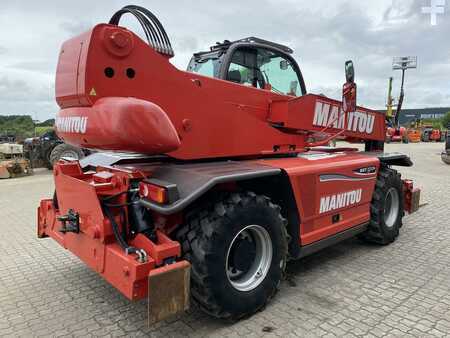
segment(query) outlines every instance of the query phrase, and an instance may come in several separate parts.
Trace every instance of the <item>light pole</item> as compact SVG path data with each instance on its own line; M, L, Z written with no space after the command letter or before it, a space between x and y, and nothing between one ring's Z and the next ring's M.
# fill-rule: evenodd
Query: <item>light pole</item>
M404 97L404 85L405 71L408 69L413 69L417 68L417 56L408 56L404 57L394 57L392 67L393 70L402 70L402 75L400 95L398 101L396 113L394 117L394 127L397 128L399 127L399 115L400 115Z

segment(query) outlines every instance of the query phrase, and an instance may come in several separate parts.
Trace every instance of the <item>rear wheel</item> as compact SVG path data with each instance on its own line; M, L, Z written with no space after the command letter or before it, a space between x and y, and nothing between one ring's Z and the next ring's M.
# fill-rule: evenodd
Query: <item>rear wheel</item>
M63 143L58 145L52 150L52 151L50 155L50 163L52 167L60 158L67 157L73 158L78 160L84 157L84 153L81 149L68 144Z
M399 234L399 230L402 225L402 219L404 215L403 198L403 183L400 174L394 169L382 167L379 172L370 208L371 212L371 218L367 231L361 235L361 238L367 241L385 245L395 241Z
M286 264L288 246L287 242L286 221L280 214L280 207L272 203L269 198L249 192L228 195L220 201L193 213L187 217L187 223L177 232L177 238L182 244L183 255L191 264L191 295L200 308L211 315L219 318L238 319L252 314L262 308L276 293Z

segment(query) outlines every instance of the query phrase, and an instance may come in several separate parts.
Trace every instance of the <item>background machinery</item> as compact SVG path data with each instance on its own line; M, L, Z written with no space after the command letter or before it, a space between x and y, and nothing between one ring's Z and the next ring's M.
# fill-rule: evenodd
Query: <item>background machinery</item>
M422 124L420 119L414 119L416 120L412 121L408 129L407 128L407 133L409 142L416 143L417 143L421 142L422 132L421 124Z
M56 162L63 157L70 157L76 159L81 159L90 153L90 151L86 149L81 149L72 145L64 143L56 134L55 130L50 130L38 137L28 138L24 140L24 153L26 158L30 161L33 168L41 167L45 167L51 170Z
M387 115L388 127L386 133L386 142L396 141L398 142L409 143L408 131L404 126L400 126L399 119L400 116L404 98L404 88L405 70L410 69L417 68L417 57L408 56L410 57L394 57L393 62L393 70L402 70L402 75L400 93L395 113L393 113L394 100L392 96L392 83L393 79L391 76L389 80L388 92L387 111Z
M440 128L436 128L431 124L422 124L421 127L421 141L424 142L445 142L446 138L446 131Z
M357 235L363 240L388 245L399 235L403 214L417 210L420 192L410 180L403 180L393 166L412 166L406 154L384 154L385 115L356 105L356 88L353 62L346 62L346 82L343 88L343 102L308 93L301 71L289 47L253 37L216 44L207 51L194 54L186 71L177 70L169 61L174 54L168 36L158 19L145 8L127 5L112 16L109 24L100 24L63 44L56 73L56 100L61 109L56 117L56 129L61 140L79 147L111 152L95 153L81 160L61 160L54 166L55 196L40 202L38 213L38 236L52 238L73 253L132 301L148 297L150 323L187 309L190 297L206 312L218 318L239 319L263 308L276 292L288 260L301 258L344 239ZM118 24L123 14L133 14L142 25L147 42ZM365 142L365 149L320 147L336 137Z
M23 147L21 144L5 142L0 142L0 179L11 178L27 175L31 175L33 171L28 160L24 158L23 153ZM8 140L14 140L12 138Z

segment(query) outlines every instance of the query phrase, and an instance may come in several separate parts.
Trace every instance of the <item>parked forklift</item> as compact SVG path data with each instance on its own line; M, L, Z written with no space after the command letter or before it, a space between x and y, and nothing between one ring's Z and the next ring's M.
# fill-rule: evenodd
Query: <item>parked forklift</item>
M412 213L418 209L420 193L411 180L403 179L394 166L412 166L408 155L383 152L387 115L356 105L357 90L353 62L346 61L342 102L308 92L300 68L292 55L292 49L284 45L253 37L215 44L208 50L194 54L186 72L175 68L169 61L174 54L166 31L153 13L139 6L126 6L114 14L108 24L99 24L62 45L56 75L56 100L60 108L56 118L56 132L63 141L81 148L98 149L110 153L95 153L81 160L63 159L54 165L55 195L39 204L37 231L40 238L49 236L74 254L131 300L148 299L149 323L155 322L188 309L190 298L203 310L214 317L235 320L248 316L263 308L277 291L288 261L301 258L353 236L372 243L387 245L398 237L405 212ZM124 14L131 14L138 19L147 38L146 42L118 23ZM365 149L323 147L337 137L350 141L365 143Z

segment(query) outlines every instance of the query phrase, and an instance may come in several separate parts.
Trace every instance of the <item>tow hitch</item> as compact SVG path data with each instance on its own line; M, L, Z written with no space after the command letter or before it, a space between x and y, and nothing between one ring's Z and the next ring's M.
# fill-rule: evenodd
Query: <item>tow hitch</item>
M74 211L73 209L68 209L68 214L61 216L60 215L57 219L62 223L61 229L60 227L59 232L64 233L70 232L75 233L79 233L79 214Z

